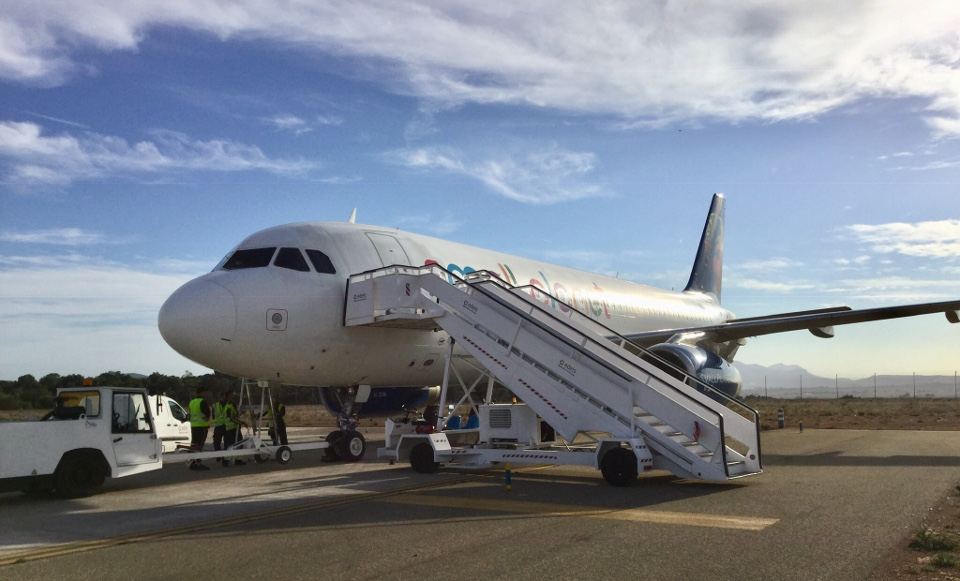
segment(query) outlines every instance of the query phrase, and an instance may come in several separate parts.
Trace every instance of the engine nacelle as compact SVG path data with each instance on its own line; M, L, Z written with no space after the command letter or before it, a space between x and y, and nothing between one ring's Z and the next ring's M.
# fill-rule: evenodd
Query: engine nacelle
M671 365L679 368L702 382L731 397L738 397L742 387L742 377L739 371L718 355L700 347L676 343L664 343L653 346L647 350ZM674 376L678 376L675 371L665 367L668 372L672 371Z
M440 386L429 387L373 387L366 402L356 405L354 409L359 409L359 415L363 418L384 418L402 415L409 409L415 409L422 410L428 406L438 404L440 393ZM344 407L340 394L342 388L322 387L320 391L321 400L326 409L333 414L339 415Z

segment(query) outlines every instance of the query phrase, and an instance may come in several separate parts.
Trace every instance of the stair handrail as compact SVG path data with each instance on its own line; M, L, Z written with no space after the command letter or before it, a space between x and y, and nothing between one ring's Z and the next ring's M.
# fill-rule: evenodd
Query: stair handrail
M609 353L629 364L634 365L620 353L612 348L611 343L616 344L618 349L636 356L623 346L629 344L651 358L682 375L685 385L690 380L712 394L745 410L753 416L753 422L758 433L760 429L759 413L742 402L705 383L599 322L565 302L532 285L519 286L511 285L498 274L488 270L472 271L461 276L433 262L420 267L399 264L368 270L348 277L348 296L350 282L376 278L396 274L406 274L418 276L425 274L432 274L444 279L453 286L466 286L495 300L517 313L529 316L510 304L505 304L490 292L483 288L483 283L492 283L509 291L530 291L531 296L536 293L568 308L571 312L577 313L583 324L601 328L604 332L596 333L608 340L608 342L593 342ZM720 433L725 434L723 415L703 405L690 394L667 382L660 382L682 397L691 401L715 415ZM541 302L524 300L527 304L547 313L551 318L576 332L581 332L555 313L556 309L547 309ZM569 338L558 334L534 317L531 322L565 343L570 344ZM721 444L721 450L724 472L729 476L727 463L726 444ZM589 352L584 352L587 356L609 369L611 363L598 358ZM758 465L760 456L760 441L756 439ZM614 341L610 337L616 337L620 342ZM611 369L620 375L619 370Z

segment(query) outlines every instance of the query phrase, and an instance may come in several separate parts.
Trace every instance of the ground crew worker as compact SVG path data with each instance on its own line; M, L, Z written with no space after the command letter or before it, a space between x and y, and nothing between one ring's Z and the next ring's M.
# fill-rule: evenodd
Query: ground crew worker
M196 391L196 397L189 402L190 417L191 425L191 446L194 451L200 452L205 444L212 418L211 408L205 399L210 395L209 389L202 387L198 387ZM189 467L192 470L208 470L209 468L202 463L202 460L191 460Z
M226 395L227 402L224 407L225 428L224 445L225 450L230 449L236 442L239 429L241 423L238 417L236 405L237 394L232 390L227 390ZM230 465L231 457L224 457L222 460L222 466L226 467ZM233 460L235 465L244 465L246 462L241 459L237 458Z
M214 450L222 450L226 430L225 425L225 407L227 403L227 391L225 390L219 393L218 401L213 404L213 442ZM216 458L217 462L223 458Z
M274 446L279 445L288 445L285 420L285 407L278 396L275 400L273 405L273 409L270 414L269 431Z

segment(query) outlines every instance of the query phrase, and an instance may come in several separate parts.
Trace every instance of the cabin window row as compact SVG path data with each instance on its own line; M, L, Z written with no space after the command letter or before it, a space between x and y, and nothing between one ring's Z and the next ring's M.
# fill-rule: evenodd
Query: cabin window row
M328 256L319 250L311 249L306 249L301 252L301 248L283 247L278 250L276 247L244 249L235 251L225 259L220 268L224 270L235 270L267 267L272 262L273 266L303 272L310 272L310 267L304 256L303 251L317 273L326 274L336 274L336 270Z

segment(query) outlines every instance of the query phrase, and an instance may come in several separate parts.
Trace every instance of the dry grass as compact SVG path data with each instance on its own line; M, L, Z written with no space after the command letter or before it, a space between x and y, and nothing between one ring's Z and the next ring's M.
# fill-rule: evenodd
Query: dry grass
M960 399L914 399L910 398L884 399L847 398L815 400L785 400L750 397L745 402L760 413L762 430L778 429L778 409L783 408L785 417L785 428L798 429L801 421L805 429L854 429L877 430L887 429L906 430L936 430L949 431L960 430Z
M762 430L777 430L777 410L783 408L785 415L785 429L798 429L801 421L805 429L865 429L940 430L947 431L960 430L960 399L864 399L858 398L787 400L781 399L750 397L745 402L760 413ZM287 405L287 424L292 427L328 427L336 425L334 417L321 406L305 405ZM42 417L47 410L16 410L12 411L0 411L0 420L22 420ZM382 426L383 419L363 419L361 426Z

